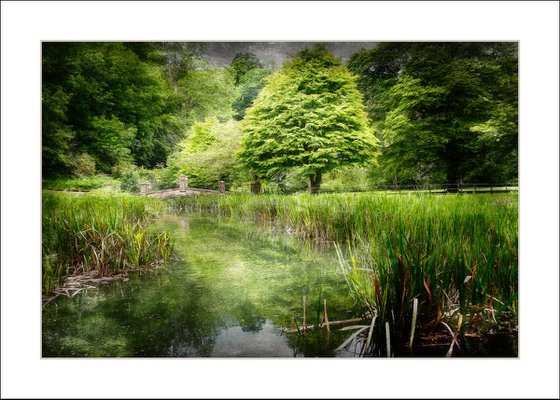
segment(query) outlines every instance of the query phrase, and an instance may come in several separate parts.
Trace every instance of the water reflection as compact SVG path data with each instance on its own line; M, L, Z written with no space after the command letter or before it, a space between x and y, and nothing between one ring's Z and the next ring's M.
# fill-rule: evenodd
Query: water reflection
M243 327L237 326L232 327L222 330L216 338L212 356L217 357L293 357L299 354L288 346L288 340L285 336L281 336L278 328L269 320L263 320L257 331L246 331Z
M198 217L174 216L160 222L162 226L173 231L177 259L166 269L133 276L126 282L116 282L89 289L70 299L60 298L48 305L43 312L43 356L58 356L229 357L281 357L330 355L337 344L333 336L326 338L323 333L302 337L281 335L280 326L289 327L294 317L301 323L303 294L308 298L308 323L317 323L323 298L328 299L330 319L345 319L354 312L344 280L337 269L333 252L307 248L283 235L271 236L253 225Z

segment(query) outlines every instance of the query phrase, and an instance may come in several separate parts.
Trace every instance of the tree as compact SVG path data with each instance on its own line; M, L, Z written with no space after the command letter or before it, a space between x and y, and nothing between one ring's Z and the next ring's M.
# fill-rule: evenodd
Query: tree
M234 182L237 170L237 163L235 155L239 148L241 132L236 121L221 122L214 117L202 122L198 122L194 124L187 138L179 144L179 151L170 157L168 163L171 169L175 171L177 175L184 174L188 176L190 186L202 188L216 188L220 180L224 180L229 187Z
M234 113L232 105L239 94L234 84L233 76L227 69L208 65L206 61L201 60L196 69L191 71L182 78L178 80L179 93L181 97L181 114L190 127L196 122L207 118L216 117L221 121L225 121L230 120Z
M71 158L71 145L74 138L74 133L68 123L66 112L69 96L64 92L62 88L50 88L43 85L42 94L43 109L42 116L42 168L44 176L53 175L63 175L70 172Z
M42 128L43 176L64 175L69 176L73 173L72 160L82 154L89 154L101 172L109 172L114 165L126 162L149 168L165 163L177 143L184 138L189 129L196 121L215 116L224 122L233 116L232 102L239 96L229 69L210 66L202 56L200 44L174 43L44 43L43 47Z
M246 52L240 52L235 55L230 65L230 67L234 72L235 85L239 85L241 81L250 70L257 69L263 69L264 67L260 61L255 54Z
M135 161L138 165L152 166L165 160L173 145L183 135L185 128L176 117L177 105L171 84L166 81L162 66L140 60L136 53L121 43L43 43L43 172L45 176L71 173L70 161L76 154L88 153L102 172L108 172L114 164L124 161Z
M239 157L240 162L259 179L269 179L290 169L299 168L308 178L308 184L310 193L317 193L320 187L322 174L342 166L367 162L375 156L376 139L368 125L368 121L362 97L350 72L321 45L298 52L276 73L269 77L266 85L247 112L242 124L244 136Z
M383 43L373 49L361 51L350 58L349 67L358 77L358 85L366 100L369 115L380 138L382 151L375 173L379 173L393 183L451 182L492 182L516 179L517 172L517 43Z
M266 77L272 72L263 66L259 59L252 53L237 53L229 67L233 72L236 86L239 93L238 97L233 104L233 108L235 112L234 118L241 121L244 117L245 111L252 103L264 86Z

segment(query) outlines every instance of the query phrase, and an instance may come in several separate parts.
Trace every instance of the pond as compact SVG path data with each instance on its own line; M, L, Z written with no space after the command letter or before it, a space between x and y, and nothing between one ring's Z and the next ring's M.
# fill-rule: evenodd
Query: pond
M358 315L343 276L338 267L334 250L331 245L311 246L284 232L266 230L250 222L237 222L211 217L177 214L168 216L158 222L158 227L171 230L174 240L174 258L168 267L149 272L130 274L127 280L108 283L82 290L73 297L59 297L45 306L42 319L42 353L44 357L268 357L343 356L348 354L334 351L349 332L327 333L323 329L301 335L286 332L283 328L289 329L302 325L303 295L307 300L307 324L312 325L322 321L323 299L327 300L330 321L348 319Z

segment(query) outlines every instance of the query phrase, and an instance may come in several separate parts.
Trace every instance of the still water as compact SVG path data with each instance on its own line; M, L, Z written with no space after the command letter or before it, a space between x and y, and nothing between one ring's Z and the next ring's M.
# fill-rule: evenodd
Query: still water
M293 318L302 326L302 297L307 296L307 324L316 324L322 317L322 298L327 300L330 321L355 317L357 313L343 277L338 268L333 246L311 246L282 231L273 233L250 222L245 223L207 217L181 214L167 217L159 222L157 228L170 230L174 239L174 257L170 265L155 271L133 274L125 281L113 282L85 289L71 298L61 296L44 307L42 321L42 352L44 357L131 357L288 357L344 355L333 352L349 332L327 334L323 331L299 335L282 332L282 327L295 328Z

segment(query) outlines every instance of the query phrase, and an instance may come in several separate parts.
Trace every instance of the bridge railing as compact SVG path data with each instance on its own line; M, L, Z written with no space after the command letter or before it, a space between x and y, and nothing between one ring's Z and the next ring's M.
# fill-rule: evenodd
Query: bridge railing
M166 189L160 190L154 190L155 187L157 187L157 182L145 182L139 183L140 193L141 195L157 193L176 190L183 191L191 190L193 191L208 192L219 193L221 194L226 193L225 181L218 181L218 191L214 190L188 187L188 177L184 175L179 176L178 186L173 188Z

